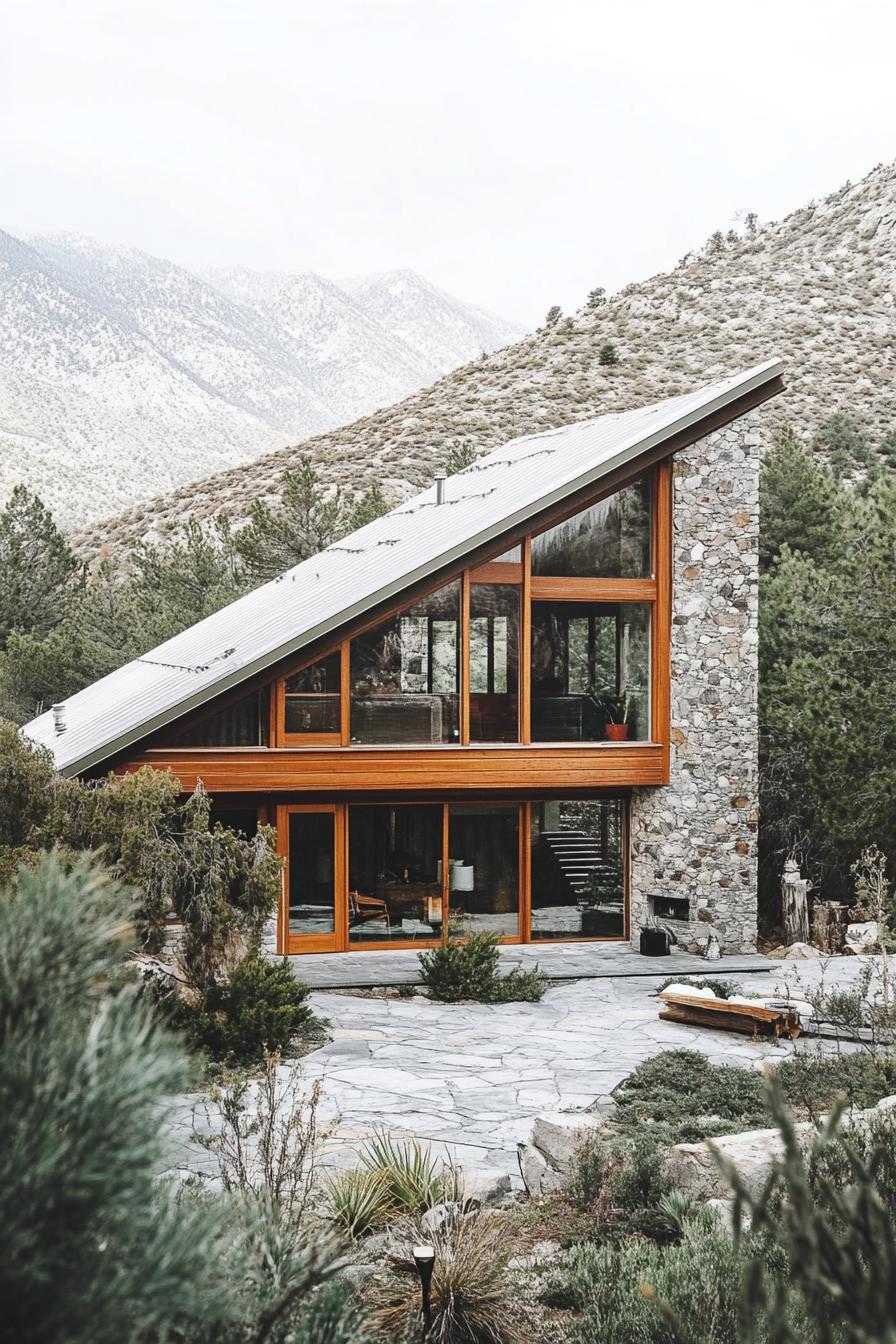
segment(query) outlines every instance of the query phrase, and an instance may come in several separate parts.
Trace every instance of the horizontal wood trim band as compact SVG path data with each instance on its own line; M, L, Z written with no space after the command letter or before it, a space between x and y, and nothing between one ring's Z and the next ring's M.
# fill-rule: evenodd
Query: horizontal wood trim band
M657 744L607 744L590 747L560 746L376 750L354 748L346 751L231 750L147 751L116 767L121 774L146 766L173 772L189 792L200 779L210 792L320 794L379 792L429 794L440 792L467 793L502 791L510 796L549 794L558 796L565 790L585 790L661 784L663 780L663 747Z
M533 575L530 582L532 600L627 602L654 601L657 593L657 585L655 579L601 579L550 577Z
M470 582L474 584L507 584L518 585L522 583L523 573L522 563L502 562L504 563L488 563L470 571Z

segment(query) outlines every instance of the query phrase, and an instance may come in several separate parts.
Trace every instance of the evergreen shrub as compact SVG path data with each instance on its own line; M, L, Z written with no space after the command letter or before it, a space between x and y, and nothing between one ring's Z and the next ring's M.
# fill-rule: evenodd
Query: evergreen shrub
M270 962L257 955L249 955L237 964L226 981L214 981L207 987L196 1008L183 1005L176 1014L194 1045L221 1063L246 1064L258 1063L268 1054L287 1053L291 1041L315 1021L307 1002L308 988L297 980L286 960Z
M447 1003L467 999L490 1003L517 1001L540 1002L547 986L547 980L537 967L529 970L517 967L502 977L499 971L499 935L492 933L473 933L464 940L453 941L444 946L420 954L421 978L433 998Z

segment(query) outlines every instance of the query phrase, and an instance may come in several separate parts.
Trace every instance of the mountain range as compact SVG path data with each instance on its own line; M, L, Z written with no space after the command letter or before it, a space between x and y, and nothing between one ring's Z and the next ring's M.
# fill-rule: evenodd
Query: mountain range
M484 310L449 296L412 271L405 270L335 282L319 276L234 269L198 274L135 249L112 249L83 237L61 234L20 239L0 231L0 500L20 481L37 491L63 526L77 527L134 503L394 403L452 369L519 336L520 330Z
M605 300L599 292L578 311L514 344L457 369L398 404L276 452L103 521L76 538L84 554L125 551L139 538L164 536L191 514L201 519L225 511L238 521L257 497L276 502L283 474L303 451L311 455L324 481L357 490L377 479L395 500L427 484L453 442L464 441L483 451L519 435L672 396L776 355L784 360L787 390L763 410L762 429L767 444L776 428L786 421L808 442L822 418L846 411L874 437L896 428L896 165L882 165L863 178L799 209L780 222L750 223L742 235L716 233L668 273L656 275ZM600 353L610 343L619 362L607 364Z

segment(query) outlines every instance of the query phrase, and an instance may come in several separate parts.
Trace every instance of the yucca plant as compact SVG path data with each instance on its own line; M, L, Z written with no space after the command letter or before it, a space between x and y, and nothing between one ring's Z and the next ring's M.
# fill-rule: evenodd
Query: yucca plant
M389 1182L384 1171L375 1169L352 1168L337 1175L328 1175L324 1181L330 1212L335 1222L354 1239L362 1236L382 1223L392 1207Z
M362 1167L368 1172L381 1174L385 1180L389 1201L394 1210L417 1216L441 1202L458 1199L460 1192L459 1173L427 1152L417 1142L396 1140L386 1133L379 1132L370 1139L361 1154Z

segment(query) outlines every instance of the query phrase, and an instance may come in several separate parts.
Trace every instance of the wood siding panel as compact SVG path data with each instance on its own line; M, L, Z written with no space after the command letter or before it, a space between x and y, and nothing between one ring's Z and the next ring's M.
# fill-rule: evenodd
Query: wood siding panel
M191 791L200 779L211 793L254 792L326 795L353 793L417 794L502 792L510 796L523 794L560 796L571 791L662 784L664 752L662 744L624 744L519 747L515 746L454 748L315 750L192 749L147 751L116 768L120 774L146 766L173 771L186 791Z

